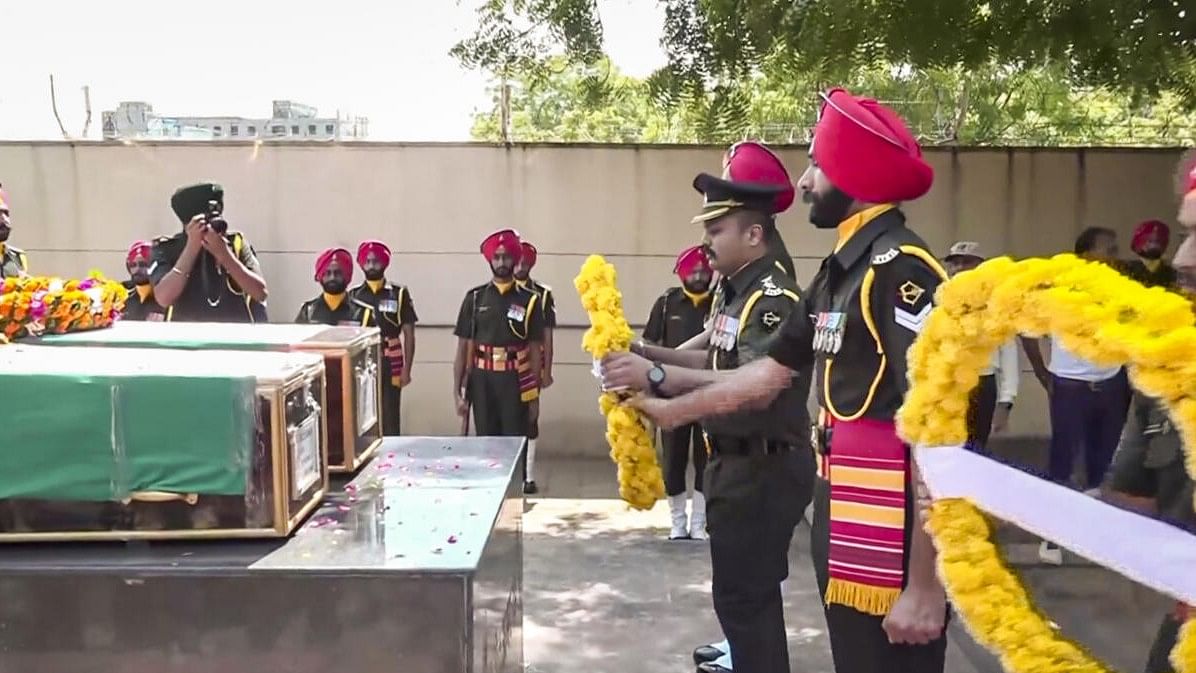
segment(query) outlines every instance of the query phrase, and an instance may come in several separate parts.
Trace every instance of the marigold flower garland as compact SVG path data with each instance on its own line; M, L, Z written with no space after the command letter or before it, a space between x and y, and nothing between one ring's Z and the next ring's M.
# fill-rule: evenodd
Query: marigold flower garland
M92 271L84 280L67 280L45 277L5 278L0 285L0 336L6 342L29 335L37 336L44 333L57 334L109 326L118 318L124 307L128 292L122 284L104 278L100 273Z
M599 399L599 405L607 423L606 439L611 448L610 456L617 466L620 496L634 508L644 510L652 508L656 501L664 496L663 480L648 424L638 411L622 404L618 392L603 392ZM586 259L574 283L592 325L583 338L583 347L597 361L612 352L628 351L633 333L624 315L614 267L597 254Z
M1186 469L1196 479L1196 344L1196 323L1189 300L1159 288L1146 288L1103 265L1083 261L1069 254L1047 259L994 259L943 284L938 293L938 305L909 353L909 374L912 386L899 415L899 431L908 442L921 448L963 444L967 437L965 421L969 392L996 347L1019 334L1051 334L1077 355L1103 365L1128 363L1135 386L1144 394L1166 401L1184 440ZM977 640L996 653L1009 673L1103 673L1111 670L1061 634L1035 608L1026 589L1000 557L983 514L967 500L945 499L933 502L927 526L938 550L939 572L954 605ZM1170 658L1178 673L1196 673L1196 621L1189 619Z

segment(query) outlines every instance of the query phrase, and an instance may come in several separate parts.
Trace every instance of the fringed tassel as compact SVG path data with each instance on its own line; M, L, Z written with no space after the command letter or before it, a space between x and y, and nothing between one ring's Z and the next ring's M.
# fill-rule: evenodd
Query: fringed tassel
M839 604L847 606L867 614L883 617L887 615L901 593L901 589L874 587L831 577L829 581L825 597L825 604Z

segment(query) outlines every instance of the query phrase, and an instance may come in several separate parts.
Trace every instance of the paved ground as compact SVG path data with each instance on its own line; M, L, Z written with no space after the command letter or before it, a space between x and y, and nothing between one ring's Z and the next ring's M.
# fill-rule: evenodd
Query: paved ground
M695 645L720 637L710 604L709 555L703 542L667 542L667 508L663 502L650 512L633 512L617 499L613 467L606 461L553 461L542 464L538 478L543 494L529 502L525 520L525 654L529 673L680 673L694 670L688 654ZM1014 532L1003 533L1015 562L1027 562L1022 571L1049 615L1068 633L1103 657L1118 670L1139 671L1166 601L1099 568L1070 563L1062 568L1043 568L1034 563L1034 542ZM833 669L807 548L808 528L803 525L797 532L791 555L791 576L784 589L793 673L830 673ZM956 622L951 631L947 673L995 673L1000 670L994 659L971 641Z

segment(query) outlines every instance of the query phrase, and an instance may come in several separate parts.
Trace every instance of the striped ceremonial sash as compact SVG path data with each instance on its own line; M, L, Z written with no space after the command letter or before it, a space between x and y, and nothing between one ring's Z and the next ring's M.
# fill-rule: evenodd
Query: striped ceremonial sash
M829 581L825 602L842 604L872 615L885 616L901 592L904 573L904 540L908 460L906 448L897 435L894 423L870 419L846 422L834 421L831 439L831 449L827 458L830 493Z

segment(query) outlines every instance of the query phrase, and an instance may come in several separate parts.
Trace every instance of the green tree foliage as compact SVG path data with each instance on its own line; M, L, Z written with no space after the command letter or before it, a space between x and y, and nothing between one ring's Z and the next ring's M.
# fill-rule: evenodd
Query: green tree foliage
M1074 88L1114 91L1140 104L1174 96L1177 105L1196 108L1196 6L1189 0L683 0L657 0L665 6L663 44L670 64L647 80L652 97L670 106L707 105L716 116L705 118L712 130L726 129L729 117L745 112L745 83L763 75L769 82L791 78L821 86L855 80L862 73L882 71L899 63L913 79L960 79L957 73L994 72L986 81L998 86L1038 78L1041 69ZM601 53L602 31L595 0L489 0L479 12L478 32L453 51L464 64L492 71L515 63L519 69L557 48L574 61L593 64Z
M1075 89L1062 69L1044 67L1024 69L986 65L969 71L960 66L926 69L879 65L857 70L838 83L854 91L865 92L897 108L925 144L1012 145L1196 145L1196 114L1172 91L1138 101L1108 89ZM591 65L570 64L563 55L545 61L540 69L516 79L511 101L514 141L615 142L680 142L723 143L751 137L777 143L805 142L814 123L819 93L827 84L815 78L775 70L748 76L740 84L689 96L682 105L662 105L653 97L651 82L622 75L603 57ZM477 115L472 135L481 140L501 141L499 94L496 86L494 108Z

